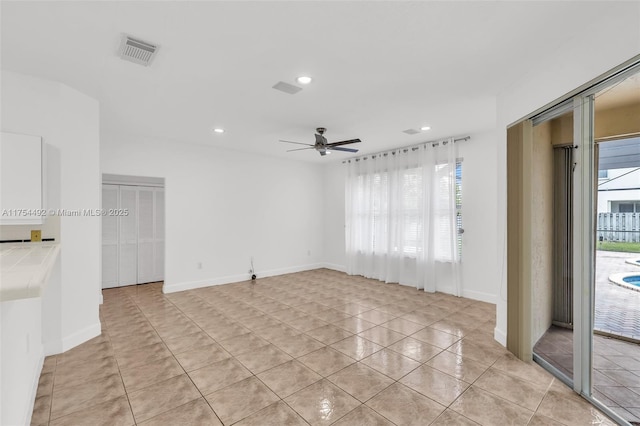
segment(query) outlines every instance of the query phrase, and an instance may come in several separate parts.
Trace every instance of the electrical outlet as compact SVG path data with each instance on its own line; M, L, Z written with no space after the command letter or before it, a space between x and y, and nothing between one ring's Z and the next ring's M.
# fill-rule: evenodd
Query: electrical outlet
M197 269L202 269L203 265L202 266L202 262L198 262L197 265Z

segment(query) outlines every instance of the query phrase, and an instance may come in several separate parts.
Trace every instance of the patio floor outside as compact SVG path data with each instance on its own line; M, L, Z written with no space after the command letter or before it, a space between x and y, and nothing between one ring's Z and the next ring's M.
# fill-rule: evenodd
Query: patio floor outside
M609 281L608 277L613 273L630 272L640 273L640 267L625 262L626 259L634 257L634 253L625 253L598 251L596 265L596 284L594 325L595 331L593 349L593 395L600 401L632 424L640 424L640 292L621 287ZM553 325L535 345L534 352L569 377L573 378L573 331Z

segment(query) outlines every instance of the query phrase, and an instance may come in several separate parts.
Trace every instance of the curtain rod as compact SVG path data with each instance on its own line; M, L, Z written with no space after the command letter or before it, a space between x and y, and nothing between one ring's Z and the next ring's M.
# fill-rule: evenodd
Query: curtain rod
M382 151L365 155L360 157L355 157L342 161L342 164L352 161L352 160L357 161L361 159L365 159L369 157L375 157L375 156L387 154L391 152L402 151L406 152L410 149L415 150L419 149L421 146L429 144L433 146L437 146L442 142L443 144L449 141L446 139L438 139L440 140L422 142L417 144L396 148L390 150ZM454 138L454 143L471 139L470 135L458 138Z

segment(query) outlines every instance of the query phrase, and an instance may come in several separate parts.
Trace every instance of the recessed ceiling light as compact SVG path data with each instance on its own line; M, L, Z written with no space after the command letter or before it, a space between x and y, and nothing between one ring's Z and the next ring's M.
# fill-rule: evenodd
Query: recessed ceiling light
M218 133L220 134L225 132L225 130L221 128L215 128L214 127L213 132Z
M301 84L308 84L312 82L312 78L308 76L301 76L297 78L296 81Z
M429 126L424 126L420 128L420 130L425 131L427 131L431 129L431 127Z

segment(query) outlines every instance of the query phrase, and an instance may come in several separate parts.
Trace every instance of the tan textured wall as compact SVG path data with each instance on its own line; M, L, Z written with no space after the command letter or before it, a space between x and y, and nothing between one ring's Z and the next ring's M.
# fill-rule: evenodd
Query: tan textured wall
M532 162L531 237L531 311L532 315L531 330L532 346L544 334L551 324L552 318L553 248L553 166L552 125L549 121L534 127L533 132Z
M622 135L635 135L640 134L640 103L625 106L604 110L600 110L596 109L595 118L595 140L614 137ZM597 106L597 98L596 100L596 108Z
M573 112L570 112L550 121L550 131L551 143L554 145L565 145L573 143Z
M640 103L626 105L609 109L603 110L597 108L597 98L596 100L595 125L595 136L596 140L614 138L621 136L631 136L640 134ZM551 139L553 145L564 145L573 143L573 113L569 112L551 121Z

